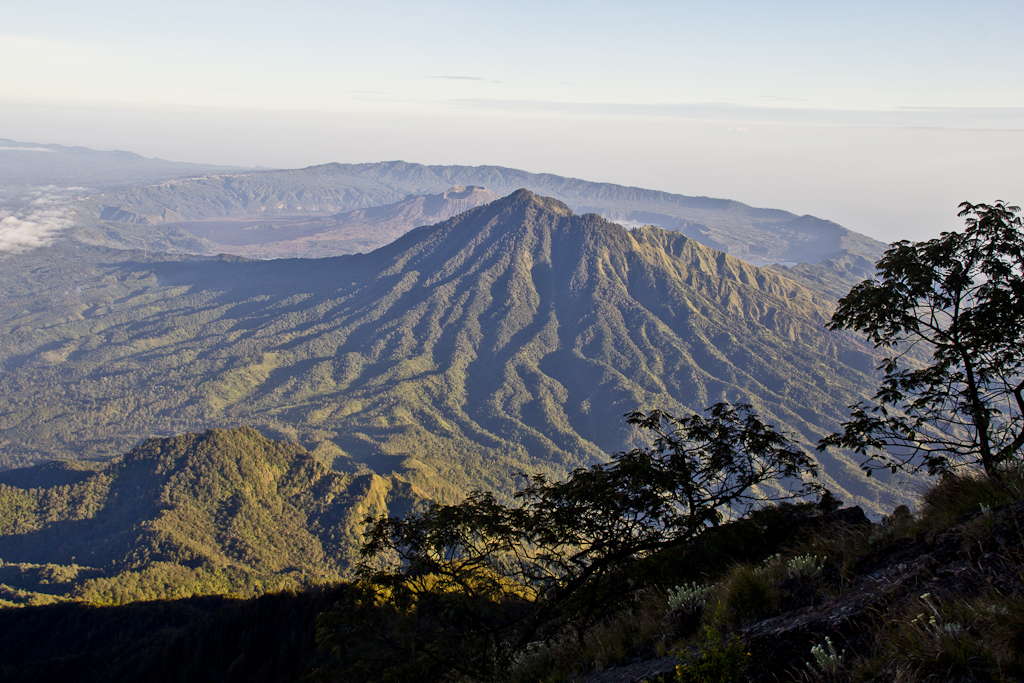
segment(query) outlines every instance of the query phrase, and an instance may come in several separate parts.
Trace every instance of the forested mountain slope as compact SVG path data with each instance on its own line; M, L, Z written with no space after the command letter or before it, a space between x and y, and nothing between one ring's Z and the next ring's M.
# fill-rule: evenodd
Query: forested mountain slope
M408 512L420 499L412 487L391 477L345 475L328 469L296 444L268 441L250 428L148 440L111 464L53 463L0 473L0 603L38 603L51 597L71 597L104 604L215 593L250 594L338 579L347 571L358 540L358 525L367 514Z
M769 421L811 443L834 429L849 405L876 387L870 347L854 337L825 330L832 300L675 233L648 227L630 231L592 214L577 217L562 203L521 191L434 226L419 228L371 254L326 259L257 262L93 250L66 245L7 259L0 271L0 365L3 369L0 455L6 468L56 457L112 457L148 436L248 424L269 435L292 438L341 471L394 473L434 498L460 497L470 486L509 493L515 471L557 475L637 443L638 436L621 418L628 410L657 408L676 413L701 410L717 401L749 402ZM874 510L906 495L879 481L865 481L855 464L838 454L824 454L826 485Z

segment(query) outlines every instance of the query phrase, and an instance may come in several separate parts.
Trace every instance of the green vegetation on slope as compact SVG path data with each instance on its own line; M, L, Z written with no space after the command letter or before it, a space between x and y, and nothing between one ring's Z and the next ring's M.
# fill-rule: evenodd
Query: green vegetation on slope
M71 245L10 258L0 273L0 361L5 381L0 386L0 462L9 468L55 457L111 458L146 437L246 424L276 438L293 439L342 472L396 473L436 500L458 499L472 487L509 494L514 472L544 472L558 479L571 469L638 445L636 432L621 419L626 412L658 408L679 416L700 411L716 402L750 403L765 420L811 444L835 428L849 406L875 387L871 349L851 336L823 329L834 304L793 282L680 236L651 227L628 231L593 214L577 217L564 204L523 191L429 228L421 228L370 254L332 259L249 262L234 258L202 259L76 249ZM905 494L862 480L855 464L839 454L822 454L826 486L873 509Z
M419 498L408 484L368 473L360 476L342 475L325 467L298 445L268 440L247 427L149 440L110 464L54 463L0 474L0 599L9 604L32 604L70 598L103 604L215 594L249 595L340 579L350 566L352 547L359 543L358 526L364 515L414 507Z
M1024 673L1024 540L1019 438L981 475L948 472L925 496L918 519L901 505L877 526L830 495L815 504L770 506L720 527L713 499L695 509L693 470L707 456L710 492L732 490L732 470L725 443L753 456L781 446L790 466L769 479L810 470L807 456L743 410L717 405L711 416L754 429L750 440L734 430L735 444L698 417L674 423L659 412L631 417L660 435L652 447L617 455L613 464L579 469L562 485L537 477L520 497L522 510L506 509L488 494L476 494L457 507L433 505L427 515L381 521L364 550L376 554L385 535L410 561L399 582L390 574L296 596L287 592L246 603L189 603L182 607L107 612L60 604L5 611L3 622L20 626L2 674L8 677L54 677L83 664L94 681L110 676L179 679L297 678L317 665L307 680L556 681L631 659L639 666L582 680L777 681L780 674L802 681L1019 680ZM81 547L124 546L113 511L144 518L159 499L156 522L135 524L129 557L147 569L216 569L220 559L251 561L247 590L260 592L259 577L294 579L295 568L280 560L286 547L321 562L306 531L322 528L323 517L290 513L294 500L331 501L309 483L327 471L297 445L268 442L250 428L149 441L112 465L77 461L3 473L0 519L13 551L32 550L35 534L71 530ZM629 250L610 248L618 236L571 214L563 205L527 195L525 229L548 223L546 258L557 263L558 241L576 229L599 256L597 266L572 269L568 289L582 273L583 289L615 297L613 279L628 281L655 261L676 269L689 244L666 239L661 231L639 230L627 236L645 256L631 262ZM718 294L718 307L801 343L814 342L791 309L788 318L757 306L778 294L815 312L795 285L713 255L687 285ZM484 625L508 619L516 625L531 604L541 604L580 582L567 571L568 582L531 595L501 568L530 572L530 549L541 551L533 566L557 574L560 562L594 581L574 608L547 612L515 645ZM103 568L78 565L74 555L69 565L18 563L14 569L37 577L39 586L85 578L89 587ZM401 298L410 291L407 266L430 260L430 239L391 251L398 262L383 273L398 278ZM683 494L703 531L680 544L656 540L682 508L671 496ZM318 617L317 640L333 665L311 655L308 640L295 638L295 620L325 599L338 601ZM274 642L274 616L290 629L276 650L255 660L233 655L236 633L252 647ZM996 348L993 372L1013 374L1020 361L1013 334ZM608 551L615 567L591 573L583 538ZM102 651L127 657L98 672L94 638L117 635ZM1006 277L1012 289L1021 283L1016 261L982 281L989 292ZM122 572L117 599L144 597L151 582L126 582ZM479 535L499 542L481 561L467 547ZM660 456L683 466L662 489ZM264 353L256 383L280 367L275 354ZM999 316L1017 313L1016 298L998 295ZM766 293L766 298L736 296L736 281ZM4 585L4 595L45 600L40 594ZM248 273L247 285L266 284L266 270ZM376 514L397 507L372 494ZM763 482L740 477L737 495ZM670 286L657 304L678 303ZM164 582L193 590L180 574ZM894 309L877 297L872 305L889 314ZM52 637L54 623L66 630L58 644ZM458 220L437 229L458 234ZM616 542L641 544L620 554ZM179 553L182 558L166 563L160 553ZM215 653L200 647L209 633ZM480 634L498 648L478 647ZM510 318L495 316L498 333ZM619 312L634 305L617 297ZM969 303L983 311L984 295ZM831 326L842 326L843 305ZM388 323L387 308L373 322ZM481 340L503 339L491 330ZM168 665L150 674L157 659ZM201 530L186 540L181 531ZM154 629L162 621L175 631Z
M582 681L693 680L691 672L711 677L727 670L746 672L730 680L774 681L776 677L811 682L966 680L1015 681L1024 675L1024 545L1019 476L1014 496L975 477L948 478L925 494L918 516L900 508L881 522L846 524L807 505L774 507L707 532L694 546L652 556L635 574L649 586L635 593L615 593L610 617L580 631L559 622L494 678L501 681ZM270 594L253 599L197 598L106 607L74 603L0 610L0 676L6 681L58 680L107 681L316 681L435 680L447 671L439 662L419 667L396 649L437 624L413 621L371 602L357 584L344 583L332 588ZM813 646L828 654L832 642L837 658L814 658ZM453 658L465 651L465 643L454 640ZM319 627L322 647L318 656L314 634ZM399 633L387 629L413 626Z

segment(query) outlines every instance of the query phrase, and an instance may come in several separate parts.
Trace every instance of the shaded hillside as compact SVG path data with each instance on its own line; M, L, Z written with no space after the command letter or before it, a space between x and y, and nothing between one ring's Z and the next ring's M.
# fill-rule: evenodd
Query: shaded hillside
M653 224L665 229L682 232L704 244L753 262L817 262L854 253L875 262L886 245L825 220L774 209L758 209L730 200L695 197L492 166L428 166L397 161L368 164L329 164L302 169L210 176L129 189L92 197L76 206L80 219L106 219L105 225L93 225L79 231L79 238L93 243L124 247L195 249L184 242L164 243L165 235L153 225L229 217L267 218L276 216L327 215L395 203L409 195L436 194L452 186L483 186L503 196L522 188L563 201L578 213L592 212L629 225Z
M157 257L66 246L8 258L0 272L0 366L3 370L0 455L6 468L56 457L111 457L146 436L249 424L269 434L294 439L343 472L397 473L435 498L458 497L471 486L508 493L514 472L546 472L556 476L635 444L637 436L621 419L628 410L657 408L685 415L722 400L751 403L768 421L810 443L834 430L849 406L876 387L870 347L852 336L826 331L832 303L790 280L757 268L675 233L647 227L630 232L593 214L577 217L563 204L522 191L429 228L421 228L370 254L329 259L251 262L230 258ZM865 481L855 464L842 456L825 453L825 483L871 508L906 495L877 480Z
M16 609L0 609L0 628L5 636L0 643L0 678L6 682L73 681L80 683L115 681L138 681L176 683L262 683L307 680L311 669L319 663L314 637L316 616L345 594L345 585L335 588L273 593L246 600L224 597L202 597L102 607L78 602Z
M767 266L769 270L796 281L813 290L838 300L845 296L851 289L851 284L874 278L875 274L875 262L858 254L850 253L839 257L826 259L818 263L801 263L790 266L775 264Z
M498 199L498 195L484 188L455 186L439 194L410 196L396 203L324 217L296 216L266 219L213 219L202 221L177 223L173 226L206 241L205 251L231 253L256 258L317 258L372 251L393 241L413 228L446 220L465 211Z
M296 444L268 441L249 428L148 440L112 463L54 463L0 474L0 602L36 603L67 596L104 604L212 593L248 594L338 579L348 568L352 547L358 543L357 527L364 515L411 509L418 499L409 485L372 474L344 475L328 469Z

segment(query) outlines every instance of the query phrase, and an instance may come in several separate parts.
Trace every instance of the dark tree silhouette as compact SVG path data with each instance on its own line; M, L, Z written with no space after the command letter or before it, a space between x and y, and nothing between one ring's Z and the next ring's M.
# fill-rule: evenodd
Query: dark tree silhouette
M879 368L885 375L872 404L859 403L851 407L851 419L843 424L843 430L820 441L819 450L831 446L848 447L868 457L862 466L869 475L874 468L942 473L963 465L981 465L989 476L999 478L1001 465L1020 456L1024 438L1024 247L1020 209L998 200L994 205L962 203L959 215L966 219L966 230L923 242L898 241L877 264L878 277L855 286L840 302L829 328L859 330L887 354Z
M704 530L720 523L723 510L735 511L821 490L810 478L818 473L810 456L752 412L750 406L721 403L710 408L707 416L676 417L660 411L630 413L627 422L654 433L652 446L615 454L609 463L575 470L565 481L552 483L539 474L515 495L516 504L503 505L489 493L475 492L457 505L432 505L423 515L370 519L362 554L379 562L362 568L362 577L384 589L377 594L408 616L404 623L424 623L426 607L433 606L432 626L449 620L465 643L473 639L480 660L464 655L450 665L469 673L481 673L480 666L494 665L496 652L523 647L536 637L539 626L568 618L581 619L601 602L601 594L620 594L627 564L655 551L691 542ZM427 634L418 629L409 649L421 653L452 651L440 627Z

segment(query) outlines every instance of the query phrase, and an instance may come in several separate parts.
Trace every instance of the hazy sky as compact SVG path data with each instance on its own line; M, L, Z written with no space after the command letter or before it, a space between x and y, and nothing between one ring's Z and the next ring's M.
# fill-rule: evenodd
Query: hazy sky
M175 160L278 167L401 159L432 164L493 164L695 195L720 197L827 218L880 239L923 239L963 225L955 215L958 202L1024 201L1024 2L984 2L678 2L634 0L619 2L411 2L119 0L5 0L0 6L0 138L124 150Z

